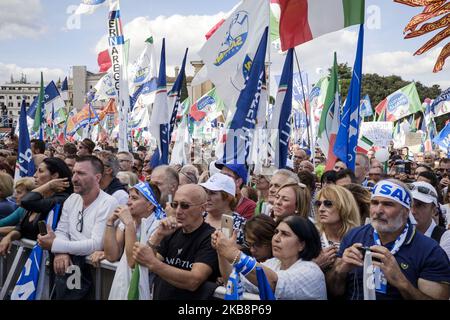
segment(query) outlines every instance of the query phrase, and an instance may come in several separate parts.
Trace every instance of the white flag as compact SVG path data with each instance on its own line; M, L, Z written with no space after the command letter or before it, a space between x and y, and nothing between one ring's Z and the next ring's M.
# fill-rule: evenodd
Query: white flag
M218 95L224 100L225 106L229 109L234 110L240 92L244 87L251 65L263 33L269 22L269 2L264 0L243 0L234 10L221 26L217 30L202 47L199 54L205 64L193 81L191 85L196 85L208 79L212 81L216 86Z

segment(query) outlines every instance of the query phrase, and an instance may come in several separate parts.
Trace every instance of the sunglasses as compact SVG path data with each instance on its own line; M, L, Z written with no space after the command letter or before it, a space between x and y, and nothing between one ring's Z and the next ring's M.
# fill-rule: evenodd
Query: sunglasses
M438 198L436 193L432 190L424 186L416 186L412 184L411 184L408 186L411 191L416 190L420 193L428 195L430 195L435 198L437 199Z
M203 205L203 203L199 204L191 204L184 202L180 202L174 201L170 203L170 205L173 209L177 209L179 205L183 210L187 210L191 207L193 207Z
M76 227L77 231L81 233L83 230L84 218L84 214L83 210L80 210L78 213L77 219L78 221Z
M314 204L315 204L316 207L319 207L323 204L326 208L330 208L333 207L333 202L329 200L325 200L321 201L320 200L316 200Z

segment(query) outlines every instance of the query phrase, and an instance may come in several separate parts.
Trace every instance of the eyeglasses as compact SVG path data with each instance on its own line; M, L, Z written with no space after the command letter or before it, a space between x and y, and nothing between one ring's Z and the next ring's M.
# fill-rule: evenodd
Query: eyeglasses
M320 207L322 204L323 202L323 204L326 208L330 208L333 207L333 202L329 200L325 200L321 201L320 200L316 200L314 204L315 204L316 207Z
M80 210L78 213L77 221L78 220L76 227L77 231L81 233L83 230L84 214L83 210Z
M175 202L171 202L170 205L173 209L177 209L179 205L183 210L187 210L191 207L199 206L204 204L205 203L197 204L192 204L184 202L180 202L174 201Z
M411 184L408 186L411 191L416 190L420 193L428 195L430 195L435 198L437 199L438 198L436 193L432 190L424 186L418 186Z

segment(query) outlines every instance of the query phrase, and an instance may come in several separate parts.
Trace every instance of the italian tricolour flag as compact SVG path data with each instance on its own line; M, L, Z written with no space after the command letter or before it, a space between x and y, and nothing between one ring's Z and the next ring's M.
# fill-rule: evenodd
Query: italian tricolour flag
M354 25L364 23L365 0L278 0L281 9L279 30L281 41L281 47L283 51L308 41L325 34L332 32Z
M357 148L356 152L361 153L367 154L370 149L372 148L373 144L373 143L371 140L364 136L361 136L358 142Z

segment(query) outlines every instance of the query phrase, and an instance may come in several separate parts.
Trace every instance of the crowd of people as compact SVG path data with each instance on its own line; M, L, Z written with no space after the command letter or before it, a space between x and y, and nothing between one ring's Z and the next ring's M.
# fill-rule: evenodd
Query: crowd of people
M103 259L118 264L108 297L113 300L136 299L164 300L169 299L210 299L218 286L226 286L237 275L245 292L258 293L258 268L263 270L276 299L318 300L333 299L364 299L364 259L366 251L371 251L376 287L376 299L450 299L450 159L430 153L418 154L411 160L399 150L392 150L389 161L382 163L375 158L373 152L357 154L355 171L347 168L346 162L338 159L331 170L325 171L326 158L297 145L291 145L287 168L264 167L259 172L242 164L223 163L213 158L184 165L164 165L153 168L151 164L152 151L143 146L135 146L135 152L121 152L106 144L97 144L89 139L63 145L54 145L37 139L30 141L36 170L34 176L13 180L17 153L17 139L10 137L0 148L0 255L10 255L13 240L24 238L37 241L41 248L49 251L53 299L92 299L94 283L86 257L98 268ZM39 228L39 221L45 221L57 203L63 207L55 231L48 225L45 235ZM79 265L82 275L81 288L67 288L68 268L72 265ZM225 217L231 220L231 230L224 228Z

